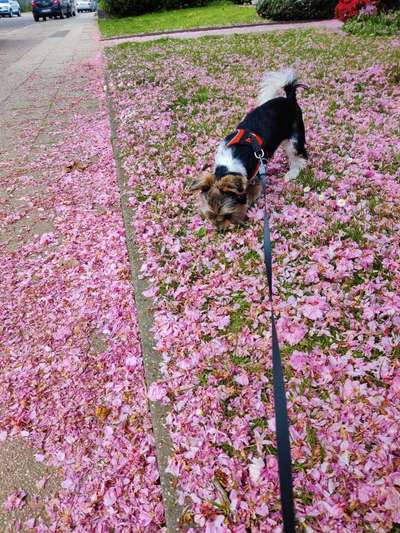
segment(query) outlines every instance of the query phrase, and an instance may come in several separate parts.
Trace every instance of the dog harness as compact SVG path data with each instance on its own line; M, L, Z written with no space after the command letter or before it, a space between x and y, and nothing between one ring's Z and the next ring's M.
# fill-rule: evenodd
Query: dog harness
M248 130L241 129L237 129L233 137L227 144L228 147L237 144L249 144L253 145L254 141L258 143L257 147L258 149L262 146L264 142L262 138L255 133Z
M235 145L250 145L253 149L255 154L260 154L262 151L262 156L264 156L264 153L262 149L264 142L263 138L257 134L249 130L241 129L237 129L232 139L228 142L226 146L229 147ZM258 173L260 165L259 158L254 172L250 179L253 179Z

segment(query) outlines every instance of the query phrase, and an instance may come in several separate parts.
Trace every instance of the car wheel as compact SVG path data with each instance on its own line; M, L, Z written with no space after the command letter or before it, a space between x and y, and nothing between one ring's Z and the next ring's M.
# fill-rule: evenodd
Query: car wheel
M9 12L8 17L11 18L12 18L13 15L12 12Z
M61 9L60 15L60 19L64 19L65 17L65 16L62 10Z
M46 21L46 17L43 17L43 21Z
M36 15L33 15L35 22L38 22L39 20L39 16L35 14Z
M21 12L19 9L18 13L18 17L21 17Z

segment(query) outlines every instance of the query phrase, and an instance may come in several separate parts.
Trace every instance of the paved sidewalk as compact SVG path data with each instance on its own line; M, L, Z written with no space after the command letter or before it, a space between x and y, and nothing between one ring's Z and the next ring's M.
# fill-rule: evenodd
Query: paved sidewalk
M281 23L265 24L242 26L236 26L213 29L209 29L165 32L157 34L150 34L108 39L100 41L104 47L116 46L116 45L127 42L139 42L155 40L166 38L176 38L184 39L197 38L207 36L223 36L235 34L263 33L277 31L285 31L299 29L322 29L336 32L340 31L343 25L342 21L334 20L304 22L296 23Z
M163 425L163 414L151 420L146 393L140 344L146 345L151 357L144 362L147 380L159 369L152 351L154 343L149 335L151 312L142 304L146 320L145 335L140 339L130 276L119 194L110 140L109 119L105 102L103 72L96 20L93 15L81 15L73 19L29 25L26 18L2 29L0 36L9 53L0 54L0 67L3 73L0 84L0 98L4 111L0 118L0 247L3 257L2 273L4 284L0 294L0 338L3 319L4 345L7 356L0 374L0 426L0 531L11 532L48 522L58 531L116 530L116 526L134 531L163 528L165 514L172 532L179 517L171 481L164 473L168 459L168 434ZM126 458L126 469L119 465L121 456ZM110 509L117 495L116 510ZM162 501L160 480L166 505Z
M54 317L61 310L56 298L62 298L51 286L53 275L52 253L61 255L66 252L59 246L71 239L56 228L60 215L56 210L63 198L54 195L56 184L63 172L63 159L66 152L78 161L88 156L81 153L70 136L71 122L77 114L97 114L98 102L83 89L90 82L91 68L83 69L72 78L68 73L99 52L94 16L84 15L65 20L50 20L45 23L30 24L32 14L1 22L0 95L2 110L0 118L0 246L2 258L1 321L0 329L2 366L0 373L0 515L0 531L14 533L24 522L23 531L41 521L55 523L44 506L64 487L62 474L55 461L49 466L50 453L43 462L40 446L46 446L38 427L28 421L41 416L35 404L43 410L46 397L53 402L57 393L51 376L39 377L32 365L32 377L23 385L35 354L41 366L47 365L46 350L50 350L51 342L49 334ZM86 341L89 353L102 353L106 347L104 339L93 331ZM68 259L58 274L60 282L68 277L68 270L79 264L76 259ZM11 499L16 490L23 495L21 503ZM67 321L68 305L62 311L62 322ZM58 149L60 164L54 163L54 152ZM66 365L68 350L65 340L65 361ZM59 460L64 453L60 445ZM26 387L26 397L21 390L22 386ZM14 404L18 393L20 403ZM53 439L50 432L45 438ZM64 387L69 383L66 375ZM57 361L55 352L51 357Z
M43 177L47 175L50 180L51 169L44 164L36 179L27 180L24 174L36 159L45 160L47 147L62 139L62 129L55 123L68 121L76 108L78 95L69 93L65 78L66 69L70 68L97 52L98 44L91 38L95 29L93 17L79 17L73 19L31 24L32 14L24 14L22 19L2 20L1 35L0 69L2 73L0 81L0 98L2 110L0 118L0 187L1 219L0 240L3 262L8 262L10 257L28 243L54 230L54 212L38 207L50 193ZM38 450L29 446L22 437L0 443L0 531L15 531L16 520L48 518L43 503L45 499L60 489L61 479L56 469L46 466L34 458ZM3 504L12 492L21 488L26 495L20 510L5 512ZM55 109L55 102L60 92L65 94L63 109ZM20 324L13 324L15 336L18 328L28 328L27 320L22 318ZM28 271L15 274L27 276L33 274ZM57 135L50 132L56 130L60 131ZM0 416L8 414L0 412Z
M25 135L27 118L31 121L31 126L39 135L44 132L55 117L51 106L58 92L62 89L66 69L78 64L98 50L98 43L92 38L97 29L94 17L81 16L64 20L49 20L45 23L41 22L21 28L11 26L8 32L6 26L1 28L0 36L1 40L0 69L2 73L0 84L1 123L0 140L0 160L14 158L20 162L22 152L25 158L33 147L31 141L21 149L21 144L14 141ZM72 113L74 109L74 96L65 92L66 113ZM30 16L28 14L23 16L23 21ZM4 25L9 20L3 20Z

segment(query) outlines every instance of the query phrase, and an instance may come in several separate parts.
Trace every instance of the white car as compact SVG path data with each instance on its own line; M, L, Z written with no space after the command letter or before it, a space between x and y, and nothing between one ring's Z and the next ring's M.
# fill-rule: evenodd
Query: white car
M14 15L21 16L21 8L17 0L0 0L0 16L4 17L5 16L11 17Z
M10 0L10 3L12 7L13 14L15 14L20 17L21 15L21 8L17 0Z
M96 10L95 2L92 0L77 0L77 11L79 12L88 11L92 12Z

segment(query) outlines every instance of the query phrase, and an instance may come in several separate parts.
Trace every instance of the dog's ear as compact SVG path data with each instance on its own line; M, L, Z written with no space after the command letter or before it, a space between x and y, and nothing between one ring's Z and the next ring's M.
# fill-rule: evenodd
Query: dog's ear
M202 190L200 191L205 192L206 192L210 189L213 184L215 180L215 176L214 175L209 173L210 172L203 172L199 177L194 180L190 187L192 191Z
M247 179L245 176L237 175L225 175L218 183L218 187L221 192L226 193L232 193L238 195L244 195L246 192L247 183Z

